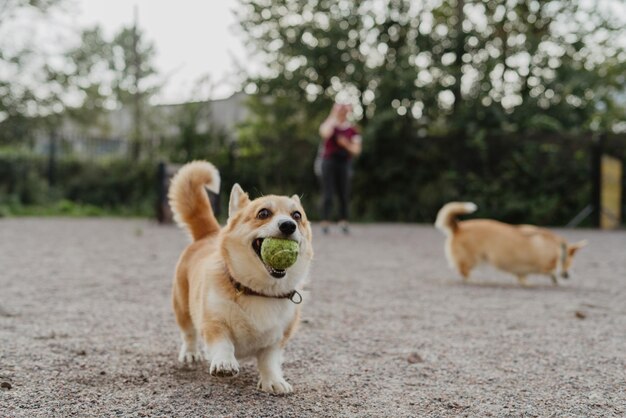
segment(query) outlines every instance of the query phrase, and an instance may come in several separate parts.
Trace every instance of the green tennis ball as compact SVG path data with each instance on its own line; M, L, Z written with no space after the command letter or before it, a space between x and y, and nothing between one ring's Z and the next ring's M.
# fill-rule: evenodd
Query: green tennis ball
M283 270L289 267L295 263L297 259L299 250L299 246L297 242L292 240L275 238L265 238L262 243L261 248L261 257L264 263L275 269Z

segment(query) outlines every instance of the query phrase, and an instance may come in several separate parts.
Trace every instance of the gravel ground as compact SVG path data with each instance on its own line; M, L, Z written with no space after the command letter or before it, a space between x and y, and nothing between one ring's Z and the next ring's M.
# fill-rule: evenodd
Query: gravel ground
M469 284L462 284L456 274L448 269L443 256L443 236L429 226L403 225L356 225L348 238L335 231L325 237L315 228L316 257L300 330L287 346L284 370L296 393L281 398L256 391L257 369L252 361L243 362L241 374L233 380L211 379L205 366L186 368L177 365L178 335L169 304L171 277L177 257L186 244L186 236L173 226L163 227L141 220L0 219L0 417L139 416L187 417L198 416L372 416L455 416L625 417L626 411L626 233L568 229L560 232L572 240L587 238L591 244L579 253L571 279L554 288L547 277L529 277L530 288L521 288L513 277L490 270L476 271Z

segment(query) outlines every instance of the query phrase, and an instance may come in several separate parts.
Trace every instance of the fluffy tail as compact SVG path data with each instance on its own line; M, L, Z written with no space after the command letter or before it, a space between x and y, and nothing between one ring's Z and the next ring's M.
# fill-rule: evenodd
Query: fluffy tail
M210 163L205 161L193 161L183 166L172 179L168 195L170 206L174 214L174 218L178 225L187 229L196 241L219 231L220 227L218 222L214 215L207 192L205 187L215 193L219 193L220 183L219 171Z
M456 230L458 226L457 216L474 212L477 210L477 205L470 202L450 202L443 206L438 213L437 218L434 226L445 233L443 234L449 235L453 234Z

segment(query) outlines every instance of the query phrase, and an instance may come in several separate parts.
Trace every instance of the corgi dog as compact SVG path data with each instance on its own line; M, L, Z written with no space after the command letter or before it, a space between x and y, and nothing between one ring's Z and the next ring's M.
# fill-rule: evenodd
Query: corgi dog
M237 183L233 187L230 196L227 224L222 229L213 213L206 189L218 194L220 185L220 172L211 164L204 161L194 161L183 166L171 181L168 197L177 223L189 231L193 240L182 253L176 267L172 294L175 317L181 333L182 343L178 360L184 363L192 363L205 358L208 362L210 375L220 377L233 377L239 373L239 360L256 356L260 378L258 384L260 390L276 394L292 393L292 386L283 378L282 365L283 348L296 329L299 319L302 297L299 292L308 276L313 253L311 227L298 196L280 196L270 195L251 200ZM284 271L267 266L261 259L260 250L262 242L266 237L277 237L296 241L299 245L299 254L295 263Z
M452 202L443 206L438 213L435 226L446 234L445 254L451 268L456 268L466 281L472 269L479 263L487 263L501 270L515 275L522 285L526 286L526 276L530 274L550 275L554 285L558 285L557 274L566 280L574 256L578 250L586 245L586 241L570 244L549 230L529 225L512 225L488 219L481 219L458 221L457 216L474 212L478 209L474 203L464 202Z

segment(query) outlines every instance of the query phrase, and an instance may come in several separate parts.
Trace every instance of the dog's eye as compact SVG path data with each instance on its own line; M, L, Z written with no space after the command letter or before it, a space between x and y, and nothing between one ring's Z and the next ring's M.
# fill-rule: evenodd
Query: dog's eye
M271 212L270 210L263 208L258 212L257 217L259 219L266 219L270 217L272 213Z
M302 216L300 212L298 211L294 211L291 215L294 220L299 221L301 220Z

